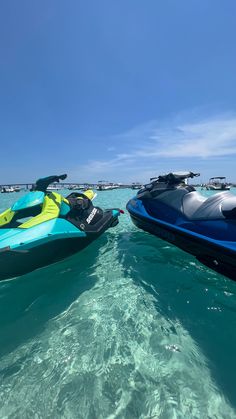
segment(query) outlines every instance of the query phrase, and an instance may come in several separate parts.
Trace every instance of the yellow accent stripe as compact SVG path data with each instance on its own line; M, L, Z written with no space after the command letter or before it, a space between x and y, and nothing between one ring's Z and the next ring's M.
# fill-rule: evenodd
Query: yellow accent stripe
M92 200L95 194L93 190L86 190L84 193L85 196L91 200Z
M60 194L52 192L48 195L45 196L43 205L42 210L42 212L37 216L27 221L21 225L20 224L19 228L30 228L42 223L58 217L62 200L62 196Z
M0 214L0 227L4 226L5 225L9 224L13 217L15 213L15 212L10 209L7 209L7 210Z

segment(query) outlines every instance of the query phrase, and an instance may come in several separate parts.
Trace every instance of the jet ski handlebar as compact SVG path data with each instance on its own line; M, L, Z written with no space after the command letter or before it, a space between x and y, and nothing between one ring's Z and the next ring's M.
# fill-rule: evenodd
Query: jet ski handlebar
M52 183L57 182L58 182L61 180L62 180L66 179L67 175L68 174L63 174L61 175L54 175L43 178L37 180L33 188L33 190L38 191L46 192L47 187Z
M200 173L186 172L172 172L165 175L160 175L157 177L150 178L150 181L155 182L155 181L159 182L163 182L171 184L175 184L182 183L185 179L190 178L192 178L200 176Z

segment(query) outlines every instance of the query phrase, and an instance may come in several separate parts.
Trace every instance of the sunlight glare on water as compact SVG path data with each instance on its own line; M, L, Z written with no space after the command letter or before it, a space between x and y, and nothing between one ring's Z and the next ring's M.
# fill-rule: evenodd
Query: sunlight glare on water
M127 213L121 217L119 226L111 229L85 250L63 261L21 277L0 283L0 323L1 327L0 350L1 355L0 378L0 418L159 418L236 418L235 376L236 284L201 265L195 259L165 242L139 230L132 225ZM120 207L125 209L125 204L134 192L130 190L99 192L95 203L104 207ZM1 211L17 198L5 195L0 205Z

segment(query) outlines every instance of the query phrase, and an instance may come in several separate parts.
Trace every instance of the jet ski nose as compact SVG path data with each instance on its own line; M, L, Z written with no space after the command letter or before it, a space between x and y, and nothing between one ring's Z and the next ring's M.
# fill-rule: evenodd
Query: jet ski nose
M124 211L120 209L114 209L112 210L113 216L114 217L118 218L117 217L121 214L124 214Z
M118 225L119 222L118 218L114 218L112 222L111 223L110 227L116 227L114 226Z

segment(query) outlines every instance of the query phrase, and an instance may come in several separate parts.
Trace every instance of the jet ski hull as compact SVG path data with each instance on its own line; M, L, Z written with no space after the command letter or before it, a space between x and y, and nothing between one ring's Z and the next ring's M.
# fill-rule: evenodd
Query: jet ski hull
M0 280L7 279L25 274L39 268L59 261L81 250L92 241L87 238L72 238L68 239L60 239L30 248L27 250L16 250L8 248L1 249L0 254Z
M11 234L11 237L4 238L4 230L0 229L0 244L8 243L10 244L0 248L0 280L8 279L25 274L42 267L54 263L82 250L99 237L104 232L109 228L118 224L118 210L107 210L100 221L88 231L84 232L69 222L62 219L52 220L34 227L28 231L19 232L19 229L8 229L5 234L7 236ZM14 230L17 232L14 236ZM81 228L84 225L80 224Z
M133 199L128 202L127 207L133 222L137 227L154 235L178 247L197 258L202 263L219 273L223 274L233 280L236 280L236 242L229 242L221 240L217 240L172 224L151 216L146 211L139 211L140 206L136 204L138 200Z

